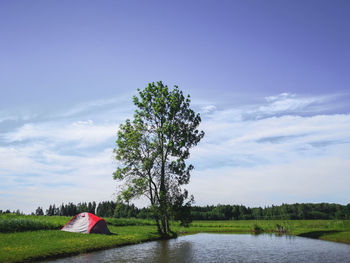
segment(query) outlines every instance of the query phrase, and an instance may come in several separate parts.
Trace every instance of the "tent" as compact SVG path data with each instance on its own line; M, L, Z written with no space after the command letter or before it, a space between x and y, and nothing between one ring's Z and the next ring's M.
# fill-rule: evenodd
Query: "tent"
M111 234L111 233L108 228L105 220L93 214L87 212L83 212L83 213L78 214L71 219L61 230L70 232L87 233L109 234Z

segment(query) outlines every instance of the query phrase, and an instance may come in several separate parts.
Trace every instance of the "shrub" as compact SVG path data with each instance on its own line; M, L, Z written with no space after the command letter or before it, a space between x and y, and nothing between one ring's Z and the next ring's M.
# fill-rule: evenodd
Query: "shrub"
M255 223L252 229L252 232L257 233L263 232L263 228L256 224Z
M276 223L275 230L273 231L280 233L286 233L287 232L285 227L281 225L277 224Z
M15 219L0 219L0 232L6 233L11 232L20 232L27 231L42 230L55 229L59 228L58 226L49 222L35 220L29 219L17 218L13 218Z

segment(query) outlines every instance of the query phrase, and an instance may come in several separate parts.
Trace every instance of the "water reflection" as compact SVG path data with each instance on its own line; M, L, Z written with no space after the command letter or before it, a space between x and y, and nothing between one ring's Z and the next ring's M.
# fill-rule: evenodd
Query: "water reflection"
M163 262L198 262L202 263L207 262L350 262L350 247L349 245L306 238L283 235L278 236L271 234L250 235L244 234L212 234L203 233L199 234L179 237L180 238L164 241L157 241L111 249L69 258L65 259L60 259L52 262L68 263L69 262L77 263L88 262Z
M155 262L192 262L193 254L192 243L187 241L173 243L168 241L159 241L154 250L152 250L153 252L153 256L150 260L150 261ZM181 251L181 253L177 252Z

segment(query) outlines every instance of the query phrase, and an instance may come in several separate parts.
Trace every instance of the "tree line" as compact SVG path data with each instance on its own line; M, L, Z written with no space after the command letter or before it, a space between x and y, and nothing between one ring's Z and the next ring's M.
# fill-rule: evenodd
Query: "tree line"
M203 207L195 206L191 208L191 215L193 220L248 220L271 219L301 220L314 219L350 219L350 204L346 205L323 203L296 203L294 204L283 204L279 206L257 207L252 208L241 205L228 205L206 206Z
M252 208L241 205L228 205L196 206L190 207L191 220L245 220L274 219L296 220L319 219L350 219L350 204L346 205L323 203L296 203L294 204L283 204L279 206L256 207ZM152 218L152 214L149 208L138 208L133 205L117 204L112 217L121 217Z
M45 215L50 216L74 216L82 212L87 212L95 214L96 208L96 202L94 201L92 202L84 202L76 204L74 204L71 202L67 204L62 203L61 205L56 207L56 205L54 204L49 206L49 208L45 211ZM44 215L44 211L42 207L39 206L33 214L36 215Z
M243 205L229 205L193 206L189 208L192 220L248 220L271 219L301 220L310 219L350 219L350 203L347 205L324 203L297 203L293 204L283 204L279 206L255 207L251 208ZM111 201L104 201L97 204L94 202L85 202L76 204L70 203L58 206L54 205L50 205L48 209L44 212L43 208L39 206L33 214L37 215L58 216L73 216L81 212L89 212L101 217L129 218L154 219L154 214L150 208L139 208L132 204L128 204ZM0 213L10 213L10 210L4 211L0 211ZM175 219L176 215L172 218Z

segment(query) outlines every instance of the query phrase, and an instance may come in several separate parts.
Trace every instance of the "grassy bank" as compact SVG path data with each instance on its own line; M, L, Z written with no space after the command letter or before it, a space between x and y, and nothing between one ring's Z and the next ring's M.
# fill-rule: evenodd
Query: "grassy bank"
M159 238L154 223L149 220L127 219L107 219L109 229L114 235L109 236L103 235L92 235L63 232L58 230L71 218L61 217L31 216L20 216L9 215L0 217L0 251L0 262L17 262L72 255L96 250L110 248L123 245L138 243ZM172 224L172 229L179 234L188 234L202 232L252 233L257 230L264 232L287 231L288 234L346 243L350 244L350 220L263 220L259 221L245 220L240 221L194 221L189 228L182 227L175 223ZM19 226L15 227L13 222L9 221L16 221ZM28 231L32 226L35 231Z
M125 226L121 227L109 226L110 232L117 234L108 236L104 235L90 234L92 235L72 233L56 230L44 230L24 232L8 233L0 233L0 262L18 262L26 260L42 259L46 258L72 255L96 250L110 248L122 245L133 244L149 240L154 240L159 237L154 226Z
M350 220L240 220L238 221L194 221L189 228L184 228L176 225L172 228L178 233L182 233L215 232L240 233L273 233L286 234L313 238L350 244Z

